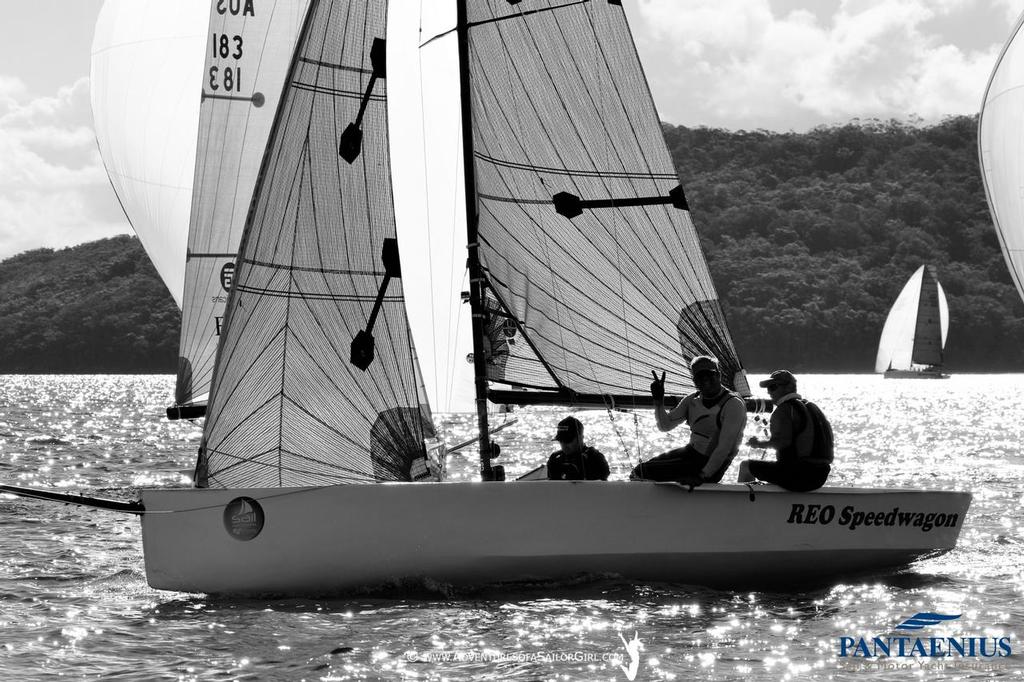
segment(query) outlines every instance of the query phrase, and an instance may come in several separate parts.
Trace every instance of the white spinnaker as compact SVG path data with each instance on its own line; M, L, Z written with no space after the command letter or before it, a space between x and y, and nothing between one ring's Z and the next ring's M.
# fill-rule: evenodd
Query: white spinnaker
M922 283L926 266L921 266L910 278L898 296L888 314L881 336L876 361L875 372L882 373L888 369L909 370L913 365L912 359L914 340ZM949 321L948 303L941 284L936 281L942 347L946 343Z
M129 220L175 301L181 306L201 89L210 2L206 0L176 0L172 2L145 2L138 0L106 0L98 17L92 46L91 75L91 100L97 143L112 185Z
M181 404L207 400L228 289L254 188L278 106L279 99L309 0L265 0L255 4L213 3L209 9L209 38L205 48L195 172L185 272L179 367L174 402Z
M983 99L978 128L979 157L989 206L1007 265L1019 293L1024 299L1024 30L1024 13L1018 20L994 68Z
M430 41L455 26L454 3L426 2L414 12L411 1L409 10L391 11L388 24L389 129L396 219L408 316L430 405L435 412L476 412L473 365L466 359L473 349L469 304L462 304L460 294L469 289L466 273L467 256L461 132L460 90L455 32Z

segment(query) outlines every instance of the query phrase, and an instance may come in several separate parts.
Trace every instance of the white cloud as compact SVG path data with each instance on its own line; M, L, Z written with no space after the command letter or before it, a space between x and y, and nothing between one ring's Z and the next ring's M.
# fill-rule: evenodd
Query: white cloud
M0 77L0 259L31 248L48 247L57 248L130 231L112 192L96 148L89 107L88 80L83 78L70 87L63 88L54 96L30 99L24 85L15 78Z
M736 128L804 129L825 122L841 123L854 118L906 119L916 115L933 122L952 114L971 114L976 112L989 72L1001 45L1002 36L981 52L961 48L925 29L929 21L949 15L962 15L983 1L998 2L1002 0L844 0L835 15L825 23L808 11L798 10L775 17L767 0L641 0L638 7L642 21L633 23L663 119L675 123Z
M1014 24L1022 12L1022 8L1020 4L1019 0L992 0L993 4L998 7L1002 8L1008 21Z

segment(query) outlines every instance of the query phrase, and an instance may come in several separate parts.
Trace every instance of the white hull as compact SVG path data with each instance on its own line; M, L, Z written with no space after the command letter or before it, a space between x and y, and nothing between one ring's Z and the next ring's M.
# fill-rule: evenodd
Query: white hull
M707 485L691 491L680 485L633 482L544 482L350 485L318 488L227 490L143 490L142 528L148 582L153 588L204 593L322 595L425 578L447 584L484 584L509 581L566 579L583 574L612 574L636 580L667 581L730 587L821 579L898 565L954 547L971 498L969 493L935 491L825 488L811 493L791 493L772 486L753 486L739 485ZM249 541L230 536L225 523L225 508L239 496L256 500L262 513L262 529ZM829 517L829 522L807 521L811 505Z
M951 375L942 373L940 369L936 368L931 368L923 370L914 370L910 369L906 370L892 369L886 370L883 378L890 379L948 379Z

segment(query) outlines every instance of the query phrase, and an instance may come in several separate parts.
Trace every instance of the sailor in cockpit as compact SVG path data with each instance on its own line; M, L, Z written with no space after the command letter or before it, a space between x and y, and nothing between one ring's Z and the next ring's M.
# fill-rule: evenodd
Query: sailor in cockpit
M710 356L703 355L693 358L690 364L690 372L698 391L685 397L670 411L665 408L665 372L659 378L656 371L651 387L657 424L660 431L668 431L685 422L690 428L690 441L686 446L668 451L638 465L630 474L632 480L678 481L694 485L706 482L720 482L739 449L747 419L744 402L739 396L722 385L718 361Z

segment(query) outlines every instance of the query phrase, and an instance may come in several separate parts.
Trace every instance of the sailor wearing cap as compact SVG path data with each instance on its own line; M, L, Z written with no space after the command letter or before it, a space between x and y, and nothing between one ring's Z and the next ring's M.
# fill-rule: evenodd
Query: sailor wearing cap
M690 428L690 440L688 445L657 456L635 467L629 478L662 481L683 481L688 483L719 482L738 451L746 422L746 410L742 398L722 386L718 360L713 357L701 354L690 361L690 373L698 391L685 397L670 411L666 410L664 402L664 371L659 379L655 371L651 387L657 424L661 431L668 431L685 422Z
M827 421L816 406L804 400L797 390L797 380L789 370L773 370L768 379L760 382L760 387L766 388L776 408L769 421L770 439L765 441L752 436L747 442L749 446L757 448L773 448L776 452L776 461L758 460L744 460L740 465L737 482L748 482L758 479L796 492L809 492L823 486L831 471L831 452L821 453L815 451L816 421ZM821 415L815 419L813 412Z
M601 452L584 444L583 436L584 428L582 423L574 417L567 417L559 422L554 440L560 444L560 450L551 454L547 463L547 475L549 480L607 480L610 472L607 460Z

